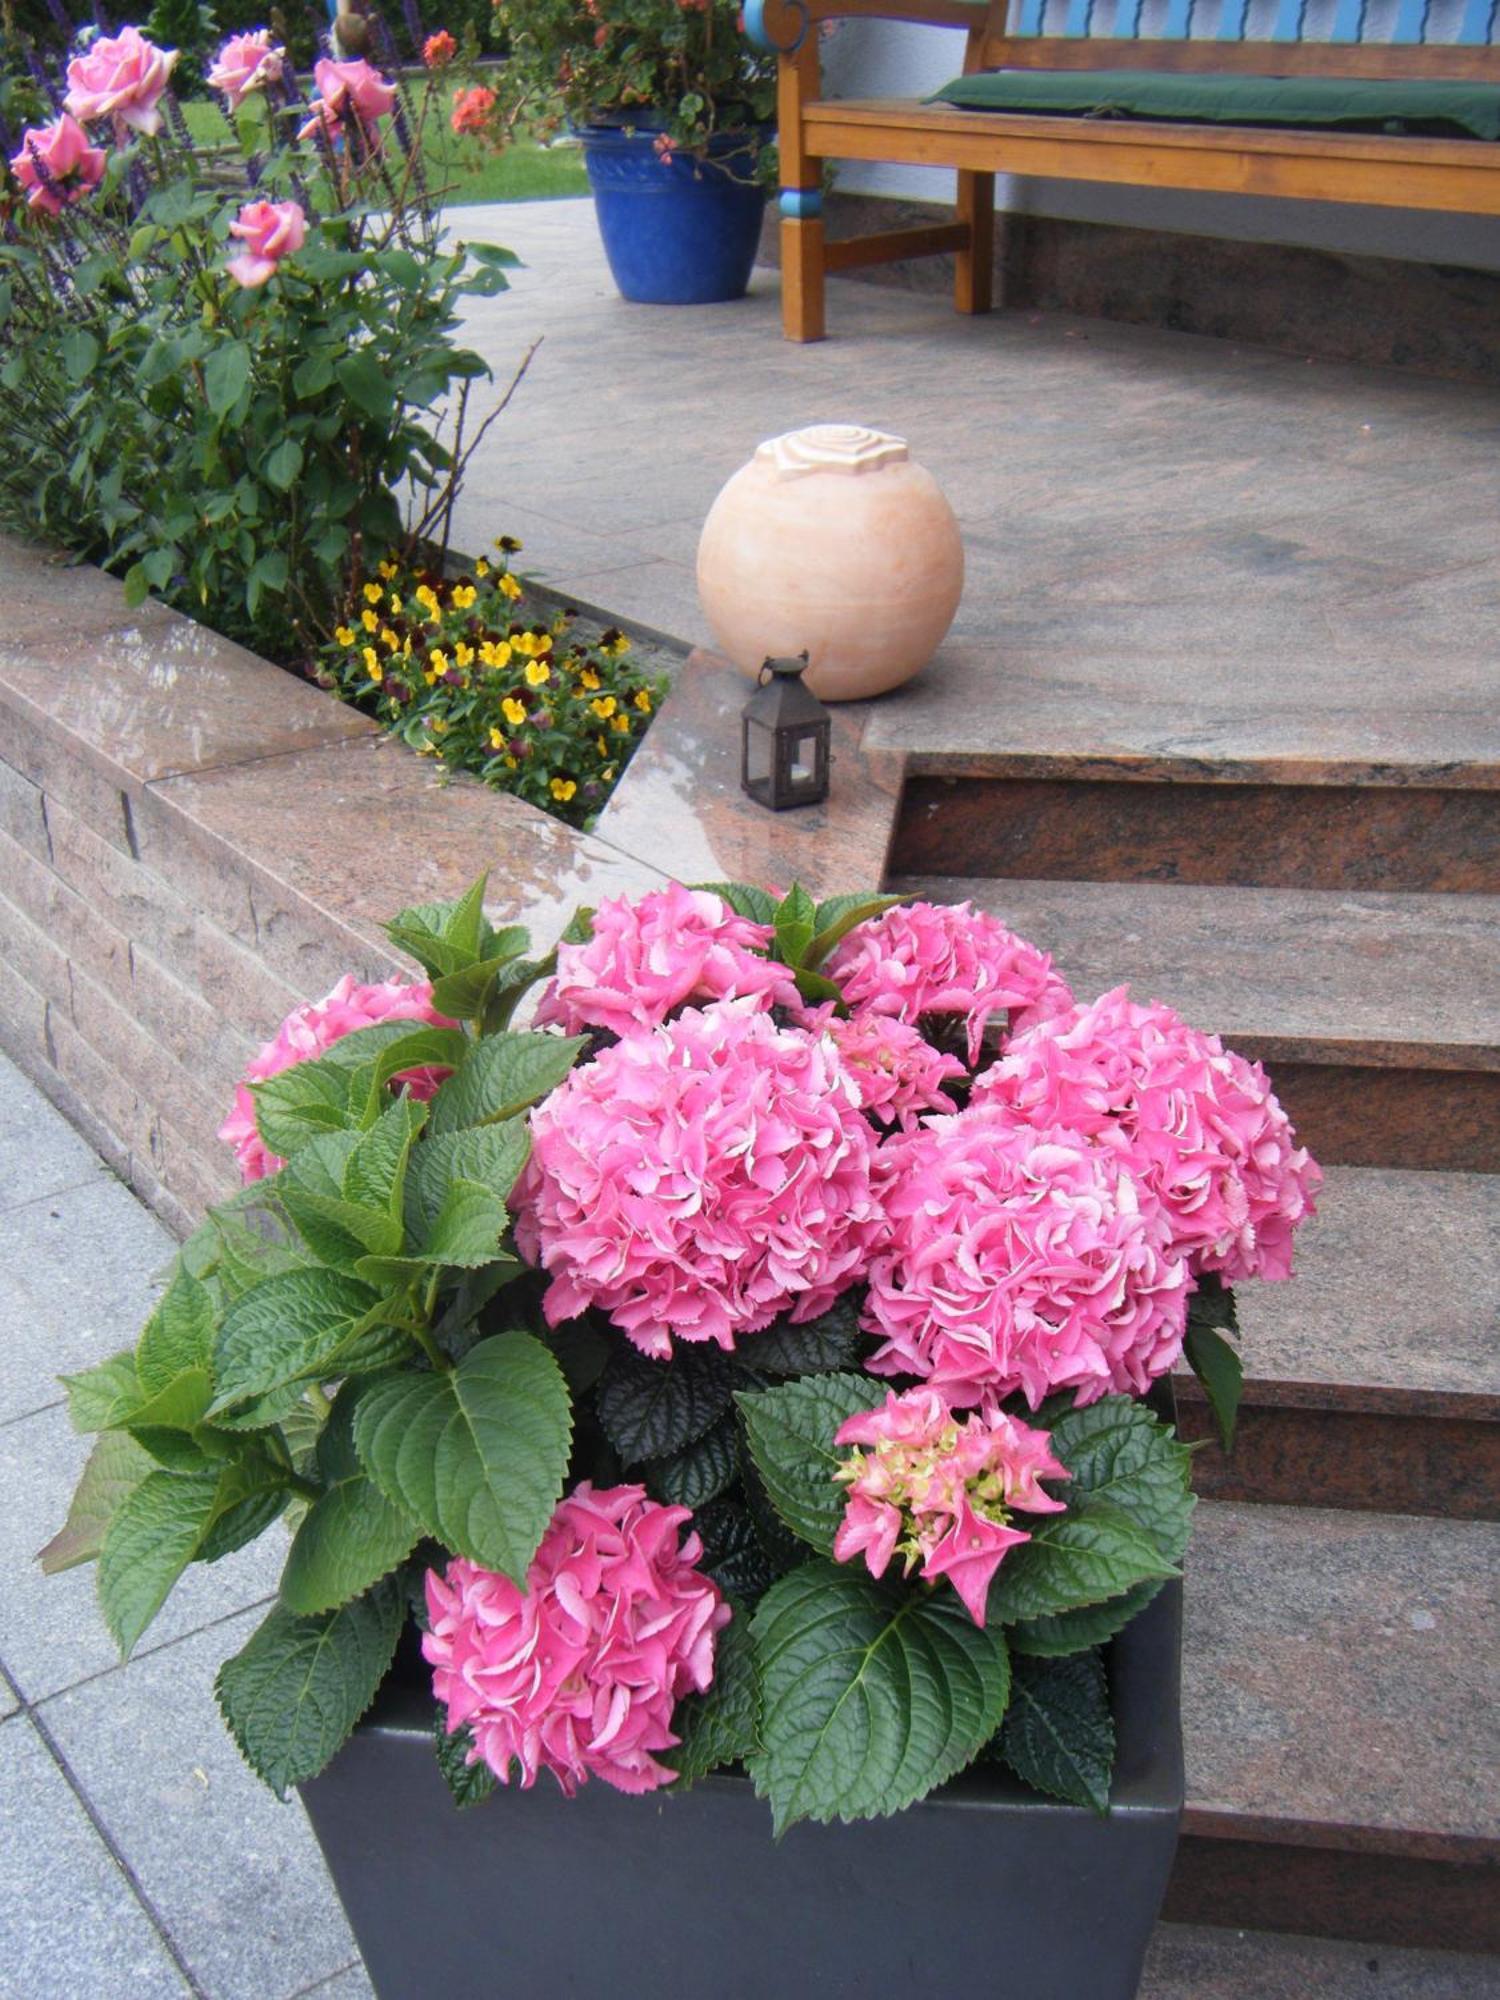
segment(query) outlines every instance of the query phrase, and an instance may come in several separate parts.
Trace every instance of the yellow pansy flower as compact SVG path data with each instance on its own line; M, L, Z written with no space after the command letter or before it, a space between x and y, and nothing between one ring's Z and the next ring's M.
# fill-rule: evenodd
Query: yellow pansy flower
M604 768L601 773L601 781L607 783L612 782L616 774L616 767L611 765Z
M383 681L383 669L378 655L373 647L367 645L363 650L362 656L367 673L372 682L378 684Z
M551 669L545 661L531 660L526 666L525 677L528 684L533 687L543 686L551 677Z
M401 642L394 631L388 627L383 627L380 633L380 641L387 647L390 652L394 653L400 650Z
M400 616L402 609L402 600L393 592L390 599L389 609L392 616Z
M498 579L498 588L509 599L513 601L518 599L523 595L521 586L515 577L507 571Z
M581 670L579 678L583 687L592 691L596 691L603 685L600 676L591 668L586 667Z
M608 746L606 738L601 734L595 738L597 752L602 759L608 756Z
M614 717L611 723L612 730L617 733L628 733L631 726L628 714L622 712Z
M429 651L428 662L433 672L440 675L448 670L449 662L446 653L440 648L434 648Z
M403 658L410 658L412 651L412 635L408 633L404 638L401 650Z
M507 721L513 726L518 727L525 723L528 713L520 701L512 697L506 697L501 704L502 713Z
M439 735L446 733L449 726L446 720L439 718L430 718L427 725L432 732Z
M504 759L504 767L512 772L518 768L518 761L514 756L508 755Z
M634 705L636 709L645 714L650 714L652 710L652 701L648 689L642 688L637 691L634 697Z
M549 789L554 799L562 803L567 803L573 798L577 790L577 785L573 780L554 777L550 782Z
M599 643L599 650L610 657L618 657L630 650L630 641L619 629L611 628L602 637Z
M607 720L616 713L617 703L615 697L610 694L596 699L590 704L591 712L603 720Z
M455 664L461 669L465 669L471 665L476 657L474 647L461 640L455 644L454 653Z
M418 586L414 594L416 601L431 614L436 612L439 608L438 599L430 586L423 584Z
M480 658L485 666L494 669L502 669L509 665L512 655L512 648L506 640L486 641L480 647Z
M476 575L481 579L487 578L490 573L490 565L485 559L481 558L475 561L474 567Z
M361 614L361 622L365 631L369 633L375 633L379 628L380 620L372 609L366 608Z
M470 609L476 600L477 593L473 585L457 584L452 589L451 600L454 607L463 610Z
M338 625L335 630L335 640L341 646L347 648L352 647L356 641L356 636L353 630L345 625Z
M491 749L497 751L503 748L506 739L498 727L491 726L488 732L488 738Z
M367 582L363 587L363 595L368 605L375 606L381 602L384 594L380 586L374 582Z
M389 581L397 574L397 565L392 561L388 559L381 561L377 566L377 573L383 579Z

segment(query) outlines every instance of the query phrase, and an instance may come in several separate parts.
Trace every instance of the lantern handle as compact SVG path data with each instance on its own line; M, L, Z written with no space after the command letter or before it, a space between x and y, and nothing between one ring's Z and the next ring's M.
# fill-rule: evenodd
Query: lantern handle
M793 674L800 676L810 664L810 652L805 647L800 654L791 658L784 657L780 658L766 657L757 675L757 686L764 686L768 678L774 674L788 675Z

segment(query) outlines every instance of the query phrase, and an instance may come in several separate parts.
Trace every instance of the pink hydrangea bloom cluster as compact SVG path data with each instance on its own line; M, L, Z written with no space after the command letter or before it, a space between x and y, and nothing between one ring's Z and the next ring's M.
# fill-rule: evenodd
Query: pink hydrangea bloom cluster
M944 1093L943 1083L967 1076L964 1064L955 1056L935 1050L912 1025L872 1009L857 1010L846 1019L837 1018L830 1006L813 1019L833 1040L846 1069L858 1089L862 1109L880 1124L912 1129L923 1111L952 1111L954 1101Z
M948 1578L977 1625L985 1625L987 1596L994 1573L1010 1549L1031 1539L1027 1531L1011 1526L1011 1509L1035 1514L1063 1512L1066 1504L1046 1493L1039 1481L1072 1476L1051 1452L1049 1435L996 1410L959 1417L932 1387L889 1393L883 1406L847 1419L836 1433L836 1444L861 1446L834 1476L849 1489L844 1518L834 1541L834 1558L845 1563L861 1553L876 1579L900 1553L908 1576L919 1564L926 1579Z
M444 1027L455 1025L433 1008L431 983L396 979L376 984L359 984L347 973L324 998L294 1010L247 1064L244 1083L237 1085L233 1109L218 1131L218 1137L233 1149L246 1184L278 1171L284 1162L265 1147L256 1125L254 1098L248 1084L277 1074L299 1062L319 1056L335 1042L352 1031L387 1021L408 1019ZM393 1080L415 1098L429 1098L449 1072L439 1067L407 1071Z
M588 943L559 945L557 973L544 992L535 1017L540 1025L560 1025L569 1035L600 1028L621 1036L636 1028L654 1028L682 1004L750 997L762 1004L796 1005L796 988L786 968L760 955L773 937L772 927L740 917L717 893L673 884L633 901L624 897L604 900L595 912Z
M715 1584L695 1567L702 1550L697 1534L679 1534L691 1518L690 1509L658 1505L636 1484L596 1491L586 1481L561 1502L527 1572L526 1589L461 1557L425 1579L430 1626L422 1644L450 1733L468 1724L474 1741L470 1762L483 1761L504 1784L516 1764L522 1788L530 1788L543 1768L551 1770L566 1795L594 1776L627 1793L645 1793L671 1781L675 1774L654 1756L679 1742L670 1725L678 1698L710 1686L717 1634L732 1615Z
M1046 954L967 901L954 906L921 902L897 905L852 930L835 949L824 968L854 1011L871 1010L916 1026L925 1015L960 1015L966 1024L969 1066L977 1062L986 1025L992 1017L1007 1012L1012 1034L1071 1005L1073 997Z
M751 997L685 1011L655 1029L629 1034L577 1069L530 1115L532 1154L513 1197L522 1256L553 1274L544 1307L552 1324L600 1306L647 1356L669 1358L674 1338L732 1349L738 1336L760 1330L789 1307L795 1320L814 1317L861 1274L884 1224L871 1181L877 1142L831 1039L775 1024Z
M1070 1130L1034 1130L995 1106L929 1119L921 1131L882 1148L880 1179L891 1236L872 1259L864 1325L884 1341L867 1365L876 1374L916 1374L958 1406L1022 1391L1033 1409L1054 1389L1073 1388L1082 1404L1111 1391L1138 1393L1174 1362L1181 1347L1191 1281L1160 1204L1139 1185L1121 1155Z
M1294 1230L1314 1209L1321 1173L1305 1149L1295 1146L1293 1130L1262 1069L1223 1047L1218 1037L1194 1030L1165 1004L1134 1004L1123 986L1035 1027L1012 1042L1003 1058L975 1081L974 1098L1039 1128L1064 1126L1114 1147L1169 1217L1174 1244L1196 1272L1218 1272L1231 1282L1247 1278L1286 1279L1291 1273Z

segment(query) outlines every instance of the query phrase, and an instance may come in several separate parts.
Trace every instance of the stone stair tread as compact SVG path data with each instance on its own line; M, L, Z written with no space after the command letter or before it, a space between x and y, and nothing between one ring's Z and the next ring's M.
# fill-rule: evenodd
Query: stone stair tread
M1299 1231L1294 1281L1246 1284L1237 1293L1248 1394L1251 1400L1425 1415L1500 1418L1500 1176L1330 1165L1315 1218Z
M1275 889L1192 885L897 876L889 884L892 893L956 900L967 897L1046 947L1077 992L1090 997L1128 980L1138 998L1157 998L1266 1060L1500 1069L1500 896Z
M1315 1993L1322 2000L1492 2000L1500 1990L1500 1963L1485 1955L1340 1941L1278 1933L1164 1923L1153 1934L1137 2000L1306 2000Z
M1198 1507L1187 1564L1183 1672L1183 1721L1187 1774L1186 1832L1231 1839L1331 1846L1443 1861L1483 1862L1500 1857L1500 1720L1492 1637L1500 1557L1500 1524L1342 1510L1204 1501Z

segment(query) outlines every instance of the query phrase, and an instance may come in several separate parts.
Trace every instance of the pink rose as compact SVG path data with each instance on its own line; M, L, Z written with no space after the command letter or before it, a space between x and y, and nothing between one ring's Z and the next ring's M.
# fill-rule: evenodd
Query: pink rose
M677 1700L712 1684L717 1634L732 1615L715 1584L695 1567L702 1550L696 1533L679 1534L692 1517L688 1508L655 1504L638 1485L596 1490L586 1481L561 1501L528 1570L525 1589L460 1557L425 1578L430 1627L421 1644L450 1733L468 1725L474 1742L470 1762L484 1762L504 1784L516 1764L523 1790L532 1787L541 1768L550 1769L567 1796L592 1776L628 1793L643 1793L671 1782L676 1774L652 1754L679 1743L670 1725Z
M294 201L272 202L262 200L245 205L230 227L230 234L244 243L245 249L228 263L228 271L242 287L251 288L262 285L274 274L283 258L298 251L305 241L306 219L301 206Z
M89 145L86 133L74 118L65 113L44 128L25 129L20 150L10 163L11 170L27 194L28 206L42 213L56 216L64 205L75 201L102 180L106 163L106 153Z
M889 1394L884 1405L844 1421L834 1442L870 1447L847 1460L834 1477L850 1490L833 1553L841 1563L863 1554L871 1574L880 1579L899 1546L909 1575L919 1562L924 1578L948 1577L978 1626L984 1626L990 1582L1008 1550L1031 1539L1028 1532L1010 1525L1011 1508L1034 1514L1063 1512L1066 1504L1046 1494L1038 1481L1072 1476L1052 1454L1049 1434L993 1409L959 1418L930 1386Z
M295 1009L282 1023L276 1035L246 1064L246 1080L236 1087L234 1107L216 1135L233 1149L246 1184L277 1172L285 1162L268 1151L258 1132L251 1082L269 1078L300 1062L316 1058L347 1033L385 1021L404 1020L444 1027L455 1025L433 1008L430 982L393 980L361 986L347 973L324 999ZM405 1072L393 1080L415 1098L429 1099L449 1072L443 1069L427 1068Z
M231 111L237 110L247 94L280 79L283 71L284 48L271 44L270 31L263 29L233 37L224 44L206 79L209 87L224 93Z
M151 137L161 130L162 117L157 107L179 55L175 50L162 50L146 39L138 28L127 25L117 37L99 37L84 54L68 63L65 109L82 122L107 117L113 119L118 139L127 127Z
M299 138L308 138L321 128L331 136L337 133L351 109L359 123L369 132L380 118L388 114L395 104L397 93L364 58L342 61L324 58L315 63L314 78L319 93L310 106L311 115L299 132Z

